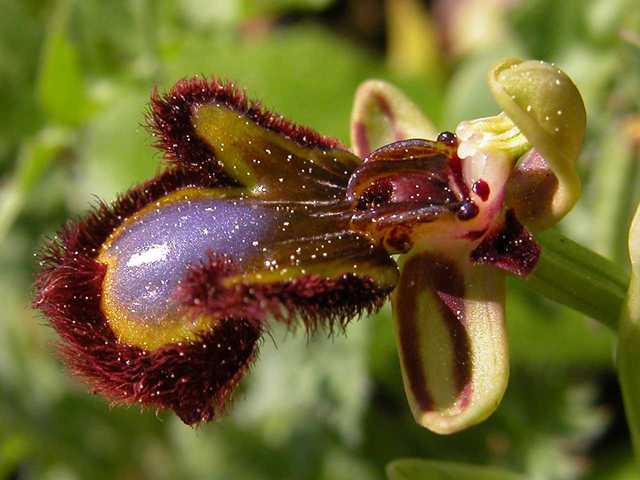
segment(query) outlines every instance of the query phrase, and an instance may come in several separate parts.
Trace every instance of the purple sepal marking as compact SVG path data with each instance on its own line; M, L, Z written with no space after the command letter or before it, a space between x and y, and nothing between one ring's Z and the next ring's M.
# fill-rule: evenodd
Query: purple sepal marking
M489 264L523 278L531 274L537 265L541 250L535 239L517 219L513 210L508 210L505 215L504 223L485 238L482 242L471 254L471 260L476 263Z

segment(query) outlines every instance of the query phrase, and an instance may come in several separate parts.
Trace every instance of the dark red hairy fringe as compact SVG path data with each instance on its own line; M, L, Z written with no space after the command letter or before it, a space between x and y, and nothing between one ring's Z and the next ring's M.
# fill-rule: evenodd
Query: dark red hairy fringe
M228 296L227 304L236 304L250 293L251 303L243 312L251 317L230 314L201 336L199 341L166 346L151 352L118 342L100 309L100 294L106 267L94 259L110 234L128 217L167 194L185 187L218 187L235 185L220 170L210 149L193 134L191 106L198 103L221 103L300 145L312 147L345 147L336 141L293 123L263 108L259 102L251 101L232 83L194 78L182 80L163 96L154 89L149 108L148 127L156 139L156 144L175 165L122 195L111 206L101 202L82 220L69 221L42 250L40 257L42 267L36 277L33 307L43 312L60 336L59 354L71 372L84 378L91 391L111 399L114 404L136 404L173 409L184 422L190 424L220 416L235 387L255 359L262 331L262 322L266 311L290 324L295 313L299 313L313 332L324 318L331 328L336 321L342 328L348 318L364 310L378 309L389 292L377 289L372 281L362 277L342 278L332 282L311 277L289 282L261 286L257 291L246 288ZM203 269L198 288L204 288L205 272ZM192 278L195 285L197 276L195 269Z
M187 186L216 186L225 184L209 171L196 172L172 169L161 173L153 179L124 194L111 206L100 203L83 222L71 221L59 231L58 238L46 245L41 255L42 270L37 274L33 307L40 310L49 318L50 324L60 335L59 354L71 372L84 378L91 391L111 399L114 404L136 404L173 409L185 423L192 424L220 417L232 392L256 356L261 330L242 318L226 318L204 333L198 341L166 346L148 353L137 347L119 343L108 325L100 308L100 296L106 266L95 260L100 247L116 227L127 217L166 194Z
M285 323L294 329L297 317L303 321L308 334L314 335L319 327L326 328L331 335L336 327L342 332L349 321L355 317L364 313L371 314L378 311L393 290L392 286L379 286L369 277L348 273L331 280L315 275L305 275L296 279L261 284L243 283L227 289L222 286L222 280L230 275L239 273L239 269L234 266L232 260L212 253L205 262L198 266L190 268L178 291L181 302L192 307L195 311L226 312L230 315L249 319L261 328L269 318Z
M308 127L298 125L279 114L266 109L259 100L250 100L243 89L228 81L223 81L215 77L209 78L182 78L168 91L161 94L154 87L147 113L147 129L155 139L153 145L165 153L164 158L170 162L192 168L198 168L216 163L214 153L208 145L196 136L191 118L193 106L214 103L223 105L251 119L264 128L273 131L299 145L314 148L337 148L348 150L346 146L334 139L320 134Z

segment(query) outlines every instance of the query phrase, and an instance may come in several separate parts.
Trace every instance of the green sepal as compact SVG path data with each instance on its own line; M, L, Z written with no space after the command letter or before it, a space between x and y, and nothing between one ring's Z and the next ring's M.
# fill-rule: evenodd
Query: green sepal
M254 197L271 200L314 201L330 201L341 198L344 194L350 175L360 165L360 160L350 152L337 148L316 148L298 145L278 132L269 130L257 124L247 117L231 110L222 105L206 104L194 107L193 112L194 131L212 149L216 159L225 174L247 189L247 194Z

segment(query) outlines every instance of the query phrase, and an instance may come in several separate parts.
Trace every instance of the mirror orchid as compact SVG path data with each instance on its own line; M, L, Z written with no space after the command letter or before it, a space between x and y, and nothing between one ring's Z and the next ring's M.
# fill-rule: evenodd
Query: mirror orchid
M584 136L586 112L572 80L550 63L502 60L489 71L489 86L503 113L495 117L462 122L455 131L438 134L418 108L397 89L381 81L368 81L357 91L352 118L353 152L337 141L300 126L250 100L234 84L198 78L181 80L163 95L154 90L148 112L149 128L168 165L157 176L125 193L110 205L100 203L81 221L70 221L44 249L34 302L61 337L60 352L70 369L88 382L90 390L118 403L173 409L186 424L193 424L219 417L237 385L256 358L261 341L273 319L294 327L300 317L308 332L342 330L353 317L378 310L391 295L400 359L408 400L417 423L439 433L451 433L483 420L497 407L508 382L508 349L504 313L506 274L527 276L534 270L541 250L532 234L549 227L569 212L581 192L573 166Z

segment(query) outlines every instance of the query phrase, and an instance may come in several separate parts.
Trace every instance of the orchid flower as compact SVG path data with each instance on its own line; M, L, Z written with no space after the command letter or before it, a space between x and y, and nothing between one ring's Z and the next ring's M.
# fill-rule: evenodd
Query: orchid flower
M72 372L84 378L91 390L117 403L173 409L186 424L193 424L219 417L236 387L254 361L270 321L280 321L295 329L299 317L310 334L322 327L341 330L355 316L376 311L392 295L400 358L409 402L418 423L437 432L449 433L481 421L495 409L507 385L508 357L504 318L505 274L528 275L535 267L540 250L529 230L541 231L565 215L579 196L579 182L572 168L584 135L584 107L575 87L561 71L545 63L507 60L490 71L490 88L505 113L493 118L462 122L455 133L444 132L433 141L434 130L421 112L401 92L383 83L366 83L357 94L353 117L354 154L339 142L295 124L253 102L234 84L198 78L181 80L167 93L153 92L148 113L149 128L168 165L157 176L122 195L111 205L100 203L83 220L71 221L44 247L34 302L61 337L60 354Z
M401 276L392 296L397 341L406 394L416 422L438 433L451 433L482 421L496 409L506 389L509 371L507 334L505 323L505 275L528 276L535 267L541 250L530 231L537 233L556 223L571 209L580 196L580 181L573 167L584 138L586 117L583 102L574 84L558 67L539 61L499 60L488 73L489 88L503 112L497 116L460 123L455 134L439 134L436 145L448 144L449 150L436 147L437 152L425 153L435 143L422 140L406 140L412 137L432 138L434 128L401 92L382 81L368 81L358 89L352 116L352 141L356 155L366 158L360 171L377 168L379 160L400 161L393 170L396 176L417 159L430 158L430 165L437 170L438 154L443 155L440 196L430 208L434 213L429 221L402 213L412 233L401 233L407 240L399 262ZM377 217L374 235L384 235L387 242L400 236L396 221L388 222ZM395 226L385 230L387 222Z

